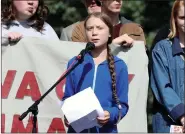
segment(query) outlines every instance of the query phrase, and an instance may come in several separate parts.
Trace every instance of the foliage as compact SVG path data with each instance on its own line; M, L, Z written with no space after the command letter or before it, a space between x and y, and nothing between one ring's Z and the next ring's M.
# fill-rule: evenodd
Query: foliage
M82 17L78 11L79 10L75 7L70 6L69 3L65 2L63 2L60 0L50 0L52 1L47 1L45 2L48 7L50 11L50 14L47 21L50 25L54 28L58 35L60 35L60 29L61 27L65 27L81 19Z
M123 4L121 12L122 15L131 20L140 24L142 24L142 23L144 20L144 16L142 15L144 11L145 7L145 5L144 1L140 0L136 1L125 0L124 2L123 0Z

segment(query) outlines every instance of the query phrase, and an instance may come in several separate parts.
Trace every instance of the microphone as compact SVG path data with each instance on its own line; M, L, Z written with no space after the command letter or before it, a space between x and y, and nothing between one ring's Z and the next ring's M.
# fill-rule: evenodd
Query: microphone
M91 51L95 48L95 44L92 42L88 42L86 45L85 52L86 50L86 54L87 53Z
M86 45L85 49L83 49L77 57L77 59L82 59L85 55L85 54L90 52L91 51L95 48L95 44L91 42L88 42Z

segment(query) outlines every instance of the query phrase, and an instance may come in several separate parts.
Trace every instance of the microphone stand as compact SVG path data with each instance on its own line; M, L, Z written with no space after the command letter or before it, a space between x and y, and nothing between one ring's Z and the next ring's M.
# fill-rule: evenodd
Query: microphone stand
M33 126L32 133L37 133L37 127L36 129L37 119L37 115L39 111L38 110L38 106L43 99L51 92L54 88L55 87L69 74L80 64L82 63L84 59L85 52L83 49L80 54L77 56L76 61L79 61L68 70L63 75L54 85L37 100L28 108L28 110L23 113L22 114L19 118L20 122L21 121L26 117L29 112L31 112L33 114L33 118L32 123L33 121Z

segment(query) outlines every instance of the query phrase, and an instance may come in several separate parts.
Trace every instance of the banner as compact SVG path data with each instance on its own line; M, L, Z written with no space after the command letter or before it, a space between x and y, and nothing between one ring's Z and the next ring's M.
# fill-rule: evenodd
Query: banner
M22 132L27 133L32 131L32 118L29 114L23 121L19 121L18 118L21 114L27 110L29 106L49 89L61 76L65 70L68 60L77 55L81 50L85 48L85 44L81 43L52 40L45 40L37 38L30 38L23 38L15 45L2 46L2 99L1 132L22 133ZM112 45L112 52L125 61L128 67L130 84L129 82L129 112L121 121L118 126L118 132L147 132L147 125L146 106L147 102L148 80L148 72L147 68L148 62L143 42L138 41L134 43L132 48L128 50L122 49L120 46ZM68 131L63 122L63 115L61 109L61 99L63 95L65 79L53 89L54 90L39 104L38 123L37 121L38 132L49 132L47 133L64 132Z

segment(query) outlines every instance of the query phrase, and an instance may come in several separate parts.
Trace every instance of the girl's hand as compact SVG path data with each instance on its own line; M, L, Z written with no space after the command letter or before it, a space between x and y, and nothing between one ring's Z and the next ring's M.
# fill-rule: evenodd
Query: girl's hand
M122 46L128 47L132 47L132 44L134 40L126 34L125 34L123 35L122 35L114 39L113 39L112 43L114 44L118 44Z
M110 117L110 113L108 111L104 111L104 118L97 117L98 122L102 127L104 125L109 121Z
M17 41L21 39L22 38L22 34L21 34L17 32L12 32L8 33L8 39L11 41Z

